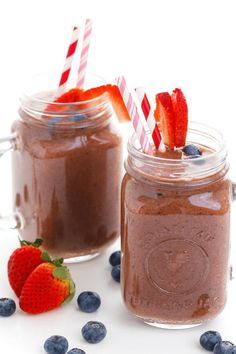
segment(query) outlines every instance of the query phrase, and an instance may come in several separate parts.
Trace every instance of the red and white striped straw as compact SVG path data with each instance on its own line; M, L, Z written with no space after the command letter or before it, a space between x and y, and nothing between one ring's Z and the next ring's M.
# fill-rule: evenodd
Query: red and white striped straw
M147 135L140 117L138 113L138 111L134 101L127 87L126 81L124 77L125 76L121 76L116 79L117 84L125 105L128 111L136 134L138 138L143 151L150 155L153 155L153 151Z
M64 93L66 89L66 87L71 69L72 64L78 41L79 37L79 32L80 32L78 27L74 27L73 29L73 33L71 39L68 49L64 66L60 80L58 88L55 94L56 98L57 97Z
M165 151L165 147L158 127L153 113L151 109L150 103L144 90L143 87L139 87L135 89L135 90L143 112L145 118L151 134L155 145L156 149L159 149L161 151Z
M80 59L80 63L79 65L77 82L76 86L80 88L83 88L85 79L86 69L87 65L89 48L90 44L90 40L92 31L92 27L93 23L91 19L86 19L82 47Z

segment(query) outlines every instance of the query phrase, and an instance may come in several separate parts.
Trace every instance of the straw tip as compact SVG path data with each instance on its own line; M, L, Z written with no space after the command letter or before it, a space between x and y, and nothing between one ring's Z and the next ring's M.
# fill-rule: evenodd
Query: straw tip
M90 18L88 18L85 20L85 24L88 25L92 26L93 24L93 20Z
M126 81L124 75L121 75L117 77L116 76L115 81L118 83L122 81Z

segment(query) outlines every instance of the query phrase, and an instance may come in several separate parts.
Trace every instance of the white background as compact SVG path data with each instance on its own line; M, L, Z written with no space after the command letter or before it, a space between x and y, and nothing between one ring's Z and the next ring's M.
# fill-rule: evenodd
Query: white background
M17 118L18 96L27 78L39 72L54 70L60 75L71 34L72 27L82 22L85 17L94 19L94 26L88 70L104 76L108 81L121 74L125 74L131 86L144 85L150 94L181 87L187 97L191 119L207 123L221 130L227 141L231 166L231 175L236 181L235 138L236 101L235 96L236 66L235 41L236 31L236 15L235 0L200 0L196 1L190 0L147 0L143 1L67 0L9 1L0 4L0 36L1 40L0 67L0 135L8 134L11 124ZM216 320L200 328L178 331L168 331L155 329L141 324L128 315L122 303L119 291L119 285L110 280L108 261L109 249L103 256L91 262L71 267L77 286L77 295L84 290L96 290L102 295L102 306L96 315L81 314L76 308L76 299L64 308L37 316L27 316L18 309L16 314L10 318L0 318L0 353L43 354L42 344L46 338L53 334L66 335L72 347L79 346L88 354L94 353L107 354L133 353L137 354L162 352L167 353L203 353L198 344L199 335L207 329L216 329L222 332L224 338L236 342L236 335L234 330L236 303L236 286L234 281L229 288L229 299L225 310ZM7 259L17 244L15 233L0 232L0 297L14 297L7 281L6 272ZM92 319L102 320L108 329L107 339L97 345L88 345L81 339L80 330L85 322ZM10 172L9 155L1 159L0 214L10 212ZM112 249L119 247L118 243Z

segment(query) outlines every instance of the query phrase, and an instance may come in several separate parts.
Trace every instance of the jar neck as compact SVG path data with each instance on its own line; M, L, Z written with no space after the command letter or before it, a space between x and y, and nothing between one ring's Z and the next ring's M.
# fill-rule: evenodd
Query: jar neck
M164 185L172 186L195 186L213 182L223 177L228 172L227 152L224 141L221 134L212 128L202 124L191 122L189 125L189 129L187 139L187 143L200 145L209 150L209 154L204 154L198 158L178 159L173 159L165 158L165 154L161 157L151 156L143 153L138 143L137 139L134 135L129 139L128 146L128 156L125 165L126 171L136 179L140 179L152 184L160 183Z
M90 128L107 125L113 113L108 94L105 93L93 99L80 102L65 103L53 102L55 95L53 91L48 92L41 92L32 96L22 95L20 99L21 106L20 107L20 116L23 121L27 121L29 123L48 126L53 124L54 128L62 129L81 128Z

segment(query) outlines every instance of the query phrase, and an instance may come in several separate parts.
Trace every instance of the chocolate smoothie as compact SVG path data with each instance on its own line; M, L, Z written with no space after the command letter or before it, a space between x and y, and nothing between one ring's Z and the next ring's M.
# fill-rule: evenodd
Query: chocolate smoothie
M21 109L20 114L21 119L15 122L12 129L18 135L18 149L12 155L13 175L13 188L15 207L23 216L25 220L25 227L20 232L21 237L26 240L32 241L39 237L43 239L43 247L54 256L66 258L89 255L99 252L109 245L119 236L120 228L119 222L120 208L119 198L122 166L122 140L109 110L103 112L100 107L99 120L92 119L88 125L84 124L86 117L73 117L66 122L58 123L49 119L45 121Z
M199 178L169 178L145 173L142 164L134 163L135 159L130 152L126 165L127 172L123 180L122 189L122 250L123 254L122 265L122 288L125 305L130 312L148 323L168 325L194 325L214 317L223 309L226 299L226 286L228 274L229 240L229 225L231 193L231 185L226 176L227 169L226 164L215 173ZM201 158L190 163L196 164L198 170L204 169L204 156L213 154L212 150L205 149ZM165 163L168 168L168 159L179 159L183 157L180 152L168 152L160 156L167 159ZM154 171L155 167L149 170ZM173 162L173 172L175 167Z

